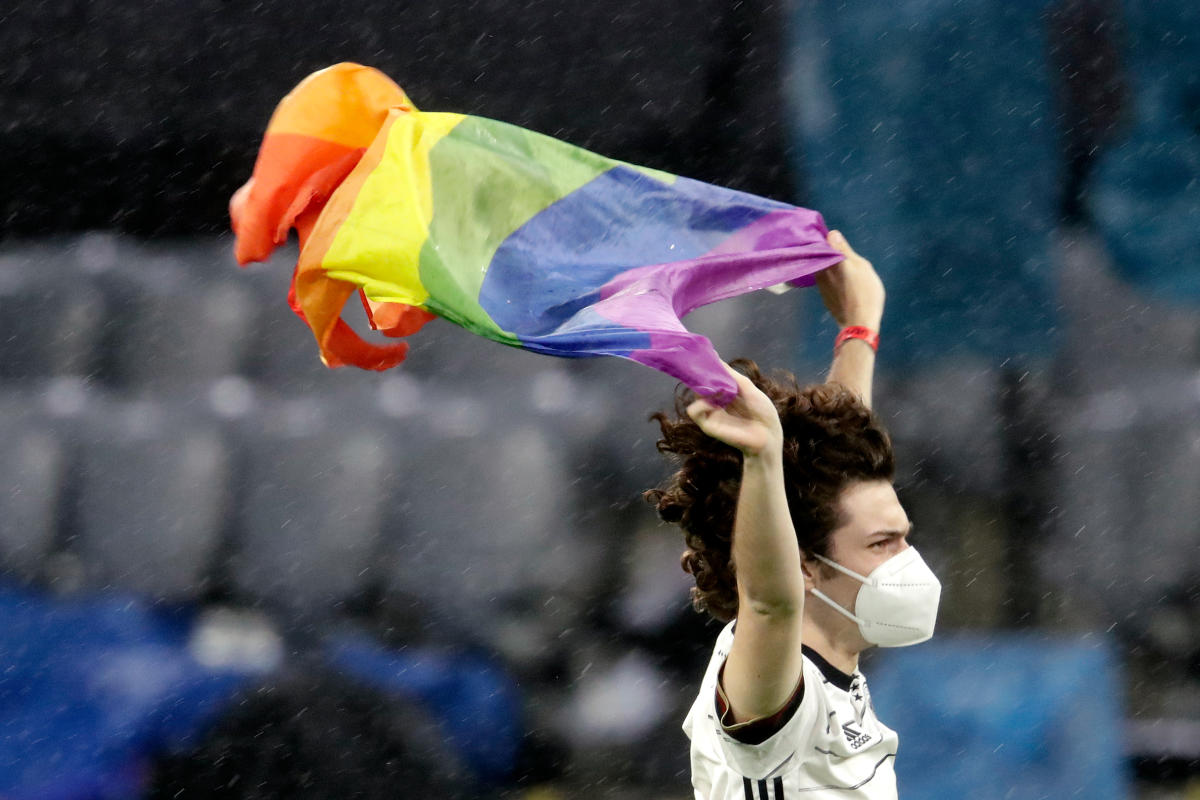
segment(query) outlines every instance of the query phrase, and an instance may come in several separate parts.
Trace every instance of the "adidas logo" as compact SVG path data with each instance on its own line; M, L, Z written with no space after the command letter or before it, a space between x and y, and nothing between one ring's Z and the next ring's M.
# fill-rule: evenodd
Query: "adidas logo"
M848 722L842 725L843 732L850 747L855 750L860 748L872 739L870 735L855 728L852 723Z

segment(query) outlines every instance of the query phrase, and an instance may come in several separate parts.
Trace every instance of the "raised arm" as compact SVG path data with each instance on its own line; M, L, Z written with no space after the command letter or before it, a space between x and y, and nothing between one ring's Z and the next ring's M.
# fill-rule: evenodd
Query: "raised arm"
M734 723L775 715L793 695L802 680L801 638L804 600L804 583L800 553L786 498L782 460L783 432L773 402L748 379L734 372L740 395L724 410L699 399L687 411L705 433L741 450L744 459L731 550L738 591L738 612L736 633L722 673L722 685ZM826 306L840 327L859 326L878 332L885 298L882 283L870 263L857 254L837 231L831 233L828 242L846 256L844 261L819 274L817 283ZM854 390L870 407L875 353L865 341L852 339L844 343L835 356L828 380Z
M845 255L845 260L819 274L817 284L827 308L840 327L861 326L878 333L883 313L885 294L882 282L869 261L856 253L839 231L832 231L828 238L829 243ZM840 384L859 395L869 409L872 404L872 381L875 362L875 350L862 339L849 339L840 347L833 360L827 382Z
M732 559L736 572L739 607L734 641L724 667L722 683L734 722L742 722L776 713L792 695L801 678L802 660L800 645L804 596L804 583L798 546L785 495L782 456L783 434L774 403L748 379L735 372L740 394L725 410L700 399L691 405L687 412L707 434L743 451L743 469L732 540Z

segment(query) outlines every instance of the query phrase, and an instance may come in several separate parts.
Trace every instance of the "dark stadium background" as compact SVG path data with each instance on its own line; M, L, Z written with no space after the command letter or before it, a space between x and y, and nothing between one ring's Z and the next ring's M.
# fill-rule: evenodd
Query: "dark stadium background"
M820 209L882 272L889 292L876 403L898 442L901 492L925 553L946 584L938 639L915 649L873 654L863 662L883 718L900 731L902 797L1195 797L1200 787L1200 226L1200 16L1190 2L934 0L825 2L298 2L49 0L11 3L0 11L0 526L0 795L12 798L433 796L553 798L690 797L682 722L717 630L689 611L675 537L637 497L663 476L647 414L670 403L670 381L626 362L559 362L501 348L436 323L414 338L411 361L384 375L322 369L307 330L284 306L290 253L243 273L234 266L225 206L250 169L274 103L306 74L340 60L372 64L397 80L420 108L478 114L518 124L624 160ZM723 302L693 318L726 357L744 355L818 380L833 337L813 298L800 293Z

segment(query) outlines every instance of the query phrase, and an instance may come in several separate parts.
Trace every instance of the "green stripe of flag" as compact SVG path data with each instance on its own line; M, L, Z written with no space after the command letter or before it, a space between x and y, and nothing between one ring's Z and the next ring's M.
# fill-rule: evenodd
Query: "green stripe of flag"
M517 336L499 328L477 303L488 266L498 247L514 232L541 211L621 162L519 127L479 117L467 117L436 145L430 153L433 200L433 213L429 236L420 252L420 279L431 295L427 308L479 334L518 344ZM653 170L637 169L669 185L675 176Z

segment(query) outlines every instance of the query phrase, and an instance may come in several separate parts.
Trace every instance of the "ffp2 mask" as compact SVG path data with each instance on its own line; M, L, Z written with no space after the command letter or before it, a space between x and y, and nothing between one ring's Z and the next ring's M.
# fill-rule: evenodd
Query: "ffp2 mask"
M870 643L885 647L896 647L914 644L928 640L933 634L940 597L941 584L915 548L909 547L880 564L869 575L863 576L825 557L814 554L817 559L863 584L859 589L853 614L816 588L812 590L814 595L848 618L856 622L864 639Z

